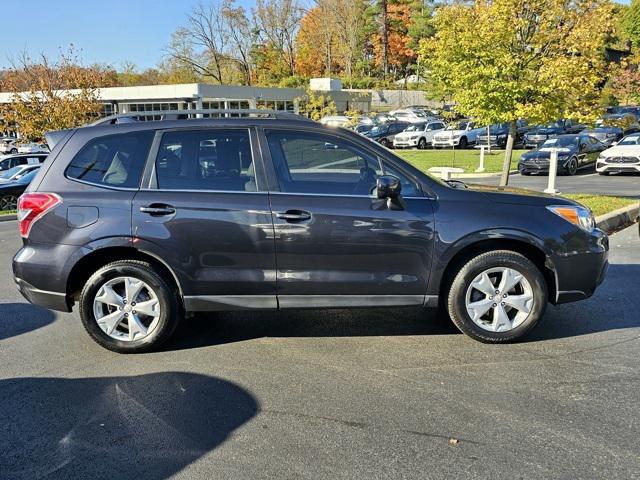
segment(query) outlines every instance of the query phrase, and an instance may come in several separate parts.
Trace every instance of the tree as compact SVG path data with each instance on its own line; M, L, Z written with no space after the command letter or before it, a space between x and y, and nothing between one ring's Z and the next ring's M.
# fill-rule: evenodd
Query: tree
M16 126L23 138L33 141L42 139L47 131L71 128L87 123L99 115L103 107L99 99L98 86L105 84L103 70L94 68L88 68L80 66L78 57L72 47L67 53L63 53L57 61L52 62L43 54L36 62L24 54L12 67L12 75L5 77L2 88L13 93L11 103L2 106L2 114L6 124Z
M299 113L317 121L323 117L329 115L335 115L337 112L336 106L331 97L320 94L309 89L308 88L304 97L297 99L299 103Z
M625 32L631 41L634 47L640 47L640 0L632 0L631 3L624 13L623 26Z
M505 156L501 185L507 185L518 118L526 118L536 123L563 117L591 120L598 114L600 91L606 80L607 64L604 53L604 46L613 29L612 4L605 0L478 0L472 4L454 4L438 8L434 17L435 35L423 41L420 58L430 71L430 79L440 92L447 92L456 103L458 111L483 123L509 122L510 129Z

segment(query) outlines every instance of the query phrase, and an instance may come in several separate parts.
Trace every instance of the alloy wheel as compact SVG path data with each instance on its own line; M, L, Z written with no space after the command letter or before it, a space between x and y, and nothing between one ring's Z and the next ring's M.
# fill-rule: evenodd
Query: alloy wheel
M465 304L468 315L475 324L485 330L493 332L505 332L515 329L525 321L533 308L534 300L533 290L530 283L523 274L512 268L504 267L499 267L486 270L475 277L467 289L465 300Z
M137 341L151 334L158 324L161 312L159 299L156 293L148 284L141 280L133 277L117 277L106 282L98 290L94 298L93 307L94 318L100 327L109 337L121 341Z
M15 210L17 209L17 205L18 199L15 195L8 195L1 198L0 199L0 211L8 211Z

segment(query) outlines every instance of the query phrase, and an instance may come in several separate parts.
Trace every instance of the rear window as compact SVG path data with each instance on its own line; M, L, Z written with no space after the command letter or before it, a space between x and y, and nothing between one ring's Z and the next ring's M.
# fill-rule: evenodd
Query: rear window
M112 135L96 138L88 142L73 159L67 168L65 175L69 178L91 183L108 186L131 188L138 187L143 169L153 137L154 131L145 131L123 134Z

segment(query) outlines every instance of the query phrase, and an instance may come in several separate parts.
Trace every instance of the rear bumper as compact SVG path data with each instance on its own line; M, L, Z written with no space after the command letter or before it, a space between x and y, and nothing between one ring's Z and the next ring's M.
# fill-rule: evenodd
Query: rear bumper
M71 307L68 302L67 295L63 293L41 290L36 288L25 281L15 276L15 281L18 289L25 299L31 303L45 308L58 311L69 312L71 311Z
M608 258L609 244L607 235L597 228L591 235L589 250L567 255L556 255L552 259L556 276L556 284L557 288L555 304L573 302L591 297L597 288L604 280L608 267Z

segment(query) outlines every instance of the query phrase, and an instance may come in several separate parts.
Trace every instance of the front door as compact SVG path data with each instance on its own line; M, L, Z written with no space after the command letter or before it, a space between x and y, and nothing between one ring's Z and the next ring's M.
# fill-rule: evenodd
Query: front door
M264 150L270 153L276 184L271 194L277 262L277 288L279 305L283 308L331 306L404 305L423 304L431 263L433 236L433 220L432 201L423 195L417 183L395 165L381 161L375 154L343 137L314 132L275 129L264 131ZM401 178L403 194L403 209L390 209L385 201L371 196L377 177L384 172Z
M133 202L133 232L138 248L162 258L176 274L181 282L187 309L192 311L243 308L276 308L275 285L275 255L272 225L268 194L262 186L262 165L254 151L252 139L255 133L245 128L208 128L160 132L155 144L157 151L153 170L149 176L149 186L138 191Z

